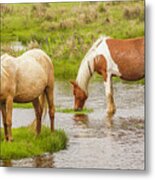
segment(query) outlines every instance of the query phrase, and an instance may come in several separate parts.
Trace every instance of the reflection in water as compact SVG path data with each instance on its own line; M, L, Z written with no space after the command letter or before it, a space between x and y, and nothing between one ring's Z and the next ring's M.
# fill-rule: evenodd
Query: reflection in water
M113 118L114 116L103 115L103 118L101 114L100 115L101 123L97 123L96 126L96 127L92 127L92 122L91 124L90 121L94 118L90 118L88 115L84 114L74 114L73 119L75 121L76 125L83 125L83 129L84 127L87 128L98 128L96 129L101 128L112 128L114 124L113 121L114 119ZM94 123L93 125L94 126Z
M77 125L80 124L84 124L86 128L87 127L88 129L89 121L88 115L84 114L75 114L73 117L73 119Z
M53 163L54 165L53 161L53 157L50 153L49 155L39 156L34 158L35 165L33 166L36 167L45 167L43 168L49 167L53 167Z
M96 83L91 83L89 87L90 89L90 96L86 103L86 107L93 108L94 112L87 115L75 115L64 113L56 113L55 120L55 125L56 129L64 129L69 138L67 149L61 151L53 154L47 154L35 158L31 158L8 162L3 162L4 166L25 167L46 167L69 168L91 168L114 169L144 169L144 86L138 85L130 85L118 83L114 84L115 92L115 99L117 107L117 111L114 117L106 117L105 111L106 107L106 103L104 93L104 86L98 82ZM56 106L59 106L64 108L73 107L73 97L71 91L69 91L70 86L64 82L56 82L55 97ZM13 118L13 126L15 127L26 126L31 123L34 118L34 111L30 109L25 110L14 109ZM42 123L49 124L48 115ZM110 124L111 128L107 127L109 122L114 122ZM18 120L22 118L22 122Z
M50 168L54 167L53 155L51 154L46 154L32 158L27 158L14 161L16 160L1 160L1 164L0 165L4 167L19 167L19 163L20 165L20 167L37 167L35 168L43 167L41 168L52 167Z
M113 121L114 121L113 117L115 116L113 115L111 115L107 114L105 118L107 127L110 128L112 128L114 123Z

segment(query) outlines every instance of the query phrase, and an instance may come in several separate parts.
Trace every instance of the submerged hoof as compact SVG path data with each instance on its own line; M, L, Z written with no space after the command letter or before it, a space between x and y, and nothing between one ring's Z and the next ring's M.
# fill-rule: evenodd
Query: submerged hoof
M107 108L106 114L107 112L107 116L111 117L115 114L116 110L115 108L109 108L108 110Z

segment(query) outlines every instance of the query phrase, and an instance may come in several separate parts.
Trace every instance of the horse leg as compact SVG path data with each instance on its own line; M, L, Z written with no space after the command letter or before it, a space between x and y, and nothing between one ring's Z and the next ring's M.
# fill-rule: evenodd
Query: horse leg
M53 90L53 86L52 88L48 87L46 89L46 95L49 108L49 112L50 122L51 131L55 130L54 129L54 116L55 110L54 103Z
M3 104L1 106L2 113L3 123L4 129L5 139L7 142L8 138L7 128L6 119L6 106L7 105Z
M114 102L113 93L112 80L112 76L110 75L108 75L106 81L104 83L105 87L105 91L107 102L107 113L108 117L112 117L114 114L116 110L115 103Z
M11 131L12 125L12 116L13 102L13 97L12 96L8 96L6 100L6 126L7 140L9 141L13 141L12 134L12 129Z
M39 101L39 100L38 96L37 98L33 100L33 103L32 101L35 110L36 120L37 120L36 125L36 131L37 135L39 135L41 131L41 121L43 109L42 108Z

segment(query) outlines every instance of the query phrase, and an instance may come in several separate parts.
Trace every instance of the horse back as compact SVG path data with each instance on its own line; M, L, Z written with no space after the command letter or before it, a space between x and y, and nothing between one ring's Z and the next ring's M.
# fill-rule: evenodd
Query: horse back
M27 59L27 57L31 57L35 59L35 62L36 60L38 64L39 63L47 74L51 73L52 75L53 76L54 76L53 72L54 70L51 58L43 51L40 49L31 49L33 50L29 50L22 55L22 59L23 57Z
M121 40L112 39L108 39L107 42L111 55L115 63L116 63L121 74L121 78L127 80L137 80L142 78L143 76L144 78L144 38L137 38L133 39Z

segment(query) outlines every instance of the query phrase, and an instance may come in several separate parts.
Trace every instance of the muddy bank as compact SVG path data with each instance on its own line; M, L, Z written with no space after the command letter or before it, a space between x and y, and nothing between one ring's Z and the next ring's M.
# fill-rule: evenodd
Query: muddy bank
M117 111L113 119L114 123L112 128L108 128L105 113L106 104L104 92L104 85L98 82L90 84L89 98L86 104L87 107L94 109L94 112L87 115L76 116L72 114L56 113L55 122L56 128L60 128L64 129L68 136L69 140L67 149L54 154L45 154L39 157L24 159L17 161L12 160L11 162L2 162L4 166L8 163L9 166L38 167L54 167L59 168L63 167L68 168L91 168L114 169L144 169L144 86L140 85L129 85L120 83L114 84L115 99L117 107ZM60 82L56 83L55 92L55 99L56 105L64 108L69 107L73 107L73 99L69 83ZM32 109L27 110L15 109L13 113L13 127L25 126L31 123L34 117L34 113ZM49 124L48 115L42 123Z

